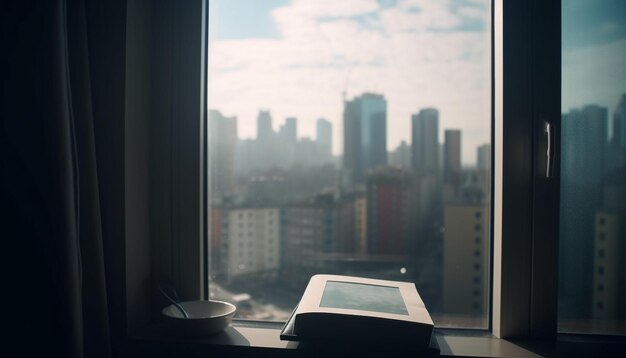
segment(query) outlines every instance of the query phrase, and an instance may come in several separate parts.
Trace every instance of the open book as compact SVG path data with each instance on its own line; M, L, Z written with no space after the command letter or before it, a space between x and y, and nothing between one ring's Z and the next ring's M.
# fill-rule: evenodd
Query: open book
M281 340L370 340L405 343L420 347L428 347L434 326L433 322L413 283L334 275L316 275L311 278L300 302L286 324L281 335Z

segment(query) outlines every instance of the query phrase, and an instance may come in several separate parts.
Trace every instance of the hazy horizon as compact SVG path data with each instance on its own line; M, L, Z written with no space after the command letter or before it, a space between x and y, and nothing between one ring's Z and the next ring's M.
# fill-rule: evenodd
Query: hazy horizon
M392 151L404 140L411 144L411 115L426 107L436 107L439 111L439 142L443 142L444 129L460 129L462 133L462 162L474 163L477 146L490 142L491 125L490 50L490 0L340 0L229 0L210 2L209 74L208 103L210 108L238 118L238 136L243 139L256 137L256 118L259 110L270 110L275 131L289 116L298 118L298 137L315 138L315 121L324 117L333 124L333 155L343 151L342 95L345 89L347 101L366 92L383 94L387 101L387 150ZM620 65L618 53L626 51L626 28L615 13L594 13L592 19L586 21L585 3L577 0L564 9L576 13L568 16L581 34L563 39L563 110L594 103L607 107L610 114L614 110L626 79L626 71L621 69L622 76L607 76ZM579 70L592 59L603 62L594 72ZM605 34L602 41L583 35L593 31Z

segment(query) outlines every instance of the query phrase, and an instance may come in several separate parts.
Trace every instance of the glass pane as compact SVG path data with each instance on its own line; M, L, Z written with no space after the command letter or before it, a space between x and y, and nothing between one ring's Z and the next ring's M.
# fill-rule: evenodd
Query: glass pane
M559 294L559 330L563 332L626 334L626 23L623 18L626 13L626 2L619 0L597 0L593 1L562 1L562 132L560 253Z
M210 224L210 296L237 304L239 319L286 320L313 274L339 274L413 282L438 326L487 328L489 323L491 149L490 0L328 0L227 0L210 2L209 72Z

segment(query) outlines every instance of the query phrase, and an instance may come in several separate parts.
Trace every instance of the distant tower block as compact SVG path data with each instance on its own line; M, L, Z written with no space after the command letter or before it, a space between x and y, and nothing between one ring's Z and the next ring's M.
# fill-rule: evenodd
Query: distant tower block
M330 160L332 153L332 126L331 122L323 118L319 118L316 123L316 141L321 152L322 157L326 160Z
M386 164L387 160L386 138L387 116L387 102L382 95L366 93L345 103L344 114L344 168L349 174L351 183L364 183L367 171Z
M444 181L448 183L457 184L458 182L461 171L461 131L456 129L447 129L444 133L444 168L443 166Z
M438 135L439 117L438 110L434 108L427 108L421 110L412 116L412 167L422 173L437 174L439 169L439 152Z

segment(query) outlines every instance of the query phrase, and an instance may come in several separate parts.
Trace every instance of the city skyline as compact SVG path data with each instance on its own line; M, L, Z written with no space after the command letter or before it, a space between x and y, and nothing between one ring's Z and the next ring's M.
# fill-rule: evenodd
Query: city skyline
M490 207L490 170L491 144L476 146L477 166L470 169L461 165L460 150L463 139L463 130L442 128L445 140L440 146L440 160L435 173L404 158L405 165L389 166L383 162L369 168L365 177L339 189L336 179L346 166L330 168L324 175L316 164L298 162L299 167L273 167L269 165L234 179L238 188L235 192L216 193L217 200L212 203L212 238L218 238L214 248L214 270L217 282L227 288L251 290L253 296L271 302L276 297L254 291L254 282L267 280L295 293L320 266L326 270L365 274L390 279L408 279L415 282L438 319L456 319L456 315L469 316L472 320L454 323L476 327L487 323ZM613 249L622 240L624 182L615 179L615 174L623 175L624 132L626 97L624 92L614 110L591 103L563 114L562 129L561 200L564 206L561 212L560 281L559 318L563 319L623 317L623 310L618 304L625 291L616 286L624 262ZM368 135L376 122L384 121L384 95L364 94L346 104L346 118L358 119L362 126L352 131L372 143L378 141ZM271 130L272 118L267 110L259 112L259 139L293 140L299 127L295 117L278 131ZM415 116L416 134L429 132L433 137L437 121L435 107ZM249 313L245 317L259 318L271 311L274 318L288 313L294 300L277 310L274 306ZM609 138L607 128L611 116L616 136ZM355 146L365 156L373 154L356 141ZM218 116L219 111L211 111L219 123L233 118ZM426 162L433 161L434 151L424 150ZM226 135L237 123L231 123L221 129ZM252 147L259 151L262 143L253 141ZM579 290L581 283L590 290ZM405 153L411 152L405 142ZM281 139L280 133L290 133ZM307 144L318 143L308 139Z
M462 153L464 163L468 162L478 145L489 141L491 120L489 1L348 0L344 1L230 0L210 2L209 75L208 102L211 107L219 107L226 115L240 118L240 137L253 138L257 111L271 104L277 127L289 116L301 119L300 136L314 138L315 120L320 117L328 118L337 130L333 137L333 155L341 152L342 95L345 91L349 99L362 92L384 93L389 102L389 123L388 151L395 149L403 140L410 141L410 123L404 120L422 108L432 106L440 109L440 126L461 129L464 133ZM612 1L613 6L600 7L586 1L570 1L566 7L567 29L563 39L563 111L593 103L612 109L626 80L619 54L626 53L626 26L619 16L623 12L606 10L625 7L626 2ZM586 63L597 63L593 71L586 71ZM367 42L372 46L359 46Z
M338 1L285 0L211 2L207 107L222 110L224 122L233 117L238 134L227 143L214 141L223 158L212 162L212 187L222 188L211 193L211 218L215 280L224 287L251 293L258 302L271 302L286 311L274 314L287 314L298 299L284 300L285 292L297 292L314 272L323 271L414 281L433 313L451 317L454 324L482 327L488 325L490 252L492 131L493 119L491 57L490 0L352 0ZM626 51L626 27L616 11L598 10L588 2L573 0L563 7L561 107L560 156L559 321L622 318L626 312L619 304L626 293L620 286L626 262L616 253L624 234L624 137L626 102L623 56ZM280 295L254 290L260 280L284 288ZM223 125L218 138L228 137L231 126ZM455 322L456 314L472 320ZM610 0L616 9L626 4ZM249 317L262 318L263 309Z
M283 123L275 129L274 122L274 118L271 114L271 110L266 108L258 110L257 122L262 121L264 128L259 131L257 126L257 131L254 136L248 138L236 135L235 140L242 142L252 142L257 141L262 137L262 141L267 139L266 136L274 136L278 140L285 140L282 136L289 132L289 137L293 143L289 142L291 146L304 142L313 142L321 148L327 146L326 139L320 140L319 134L320 130L319 125L322 121L326 131L335 132L334 125L323 117L316 120L316 131L314 136L306 136L298 135L299 121L297 117L287 117ZM434 117L435 124L428 134L437 133L437 137L443 136L443 141L435 141L436 147L434 154L435 166L439 167L439 161L443 159L443 152L439 153L445 144L445 131L455 131L461 133L463 131L455 128L442 128L438 131L438 117ZM488 141L477 145L473 150L471 158L467 160L468 155L464 156L460 151L460 163L461 167L475 167L481 165L481 157L485 153L479 153L479 149L491 146ZM409 140L404 140L394 147L386 150L387 156L392 156L397 150L401 150L408 146L409 152L409 159L412 160L413 152L418 149L413 144L413 136L410 136ZM423 125L418 125L414 118L417 118L418 113L414 113L409 120L411 123L411 132ZM429 107L419 110L419 114L432 111L438 112L436 108ZM218 116L226 117L219 109L211 108L208 113L220 114ZM337 159L343 159L343 153L332 153L333 157ZM238 123L238 119L235 115L227 118ZM415 164L407 163L406 167L415 167ZM388 164L394 165L393 160L387 159ZM338 162L339 166L343 166L342 162ZM334 139L335 136L331 134L330 137ZM293 148L289 147L288 149L293 151ZM433 166L430 170L436 170ZM372 94L366 93L363 95L370 95ZM324 136L329 135L324 132ZM430 143L431 148L434 143ZM461 146L459 143L459 150Z
M267 107L258 110L256 120L258 122L258 116L271 116L271 121L267 122L265 131L272 131L277 135L288 128L295 141L306 140L318 141L319 132L318 123L323 120L325 126L329 126L333 143L340 141L345 137L337 138L336 131L334 123L322 117L315 118L315 131L313 135L300 135L298 130L301 125L300 120L296 117L286 117L280 125L276 127L272 111ZM416 128L421 128L424 124L418 124L417 118L425 113L434 112L433 118L435 129L430 129L431 133L435 130L439 139L437 143L442 147L445 143L445 132L449 130L458 130L462 133L461 129L455 128L443 127L439 130L439 123L438 109L431 107L420 108L406 120L410 123L410 131L408 140L403 140L396 145L390 148L387 145L387 153L390 155L408 143L411 151L417 150L413 146L413 142L417 138L413 132ZM482 147L489 146L489 139L486 142L480 143L473 148L471 153L465 153L463 149L464 145L461 145L461 167L481 166L481 160L484 161L485 153L476 150ZM622 93L611 96L617 99L613 104L606 106L592 102L584 103L578 107L587 107L592 106L604 109L606 111L617 113L624 106L626 93ZM607 125L603 135L610 141L614 138L615 123L616 117L610 115L607 120ZM255 130L255 136L249 137L236 136L236 140L257 140L259 135L258 128L258 124ZM565 116L578 109L576 106L567 111L563 108L562 116ZM337 158L342 158L343 152L337 153L333 150L332 155ZM225 115L219 110L215 108L209 108L209 112L218 112L223 116ZM370 94L366 92L354 97L353 101L363 95ZM239 121L238 116L230 116L229 118ZM443 152L435 154L443 159ZM343 129L343 123L341 123L340 129ZM338 142L340 143L343 148L343 142Z
M315 119L323 116L337 129L333 137L333 155L343 151L342 138L343 102L366 92L383 93L388 101L388 126L387 151L394 150L403 140L410 141L410 117L421 108L436 107L440 110L441 126L463 129L465 136L465 151L472 157L476 146L488 141L490 136L490 95L489 0L445 4L439 1L377 1L373 0L323 1L263 1L261 5L248 0L213 2L212 17L209 45L209 75L208 101L211 108L218 108L226 115L239 117L241 138L254 137L257 110L270 106L277 127L288 117L296 117L300 119L299 136L315 137Z

